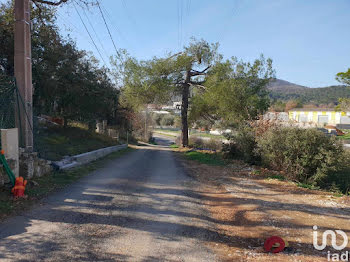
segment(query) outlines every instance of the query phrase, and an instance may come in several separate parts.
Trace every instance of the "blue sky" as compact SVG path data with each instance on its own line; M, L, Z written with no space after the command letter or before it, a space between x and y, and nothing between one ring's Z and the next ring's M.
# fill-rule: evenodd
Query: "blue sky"
M244 60L252 60L262 54L273 59L277 77L288 81L307 86L316 87L338 84L334 79L336 72L345 71L350 65L350 0L212 0L100 0L115 42L118 48L126 48L131 55L141 59L164 55L168 51L176 51L188 42L190 37L203 38L210 42L220 42L220 52L226 57L235 56ZM99 58L98 54L90 40L72 5L67 5L59 9L58 23L65 34L69 33L77 42L79 48L90 50ZM114 49L98 9L95 7L87 12L88 21L83 11L79 9L84 20L106 61L108 56L114 54ZM96 34L92 30L90 23L94 27Z

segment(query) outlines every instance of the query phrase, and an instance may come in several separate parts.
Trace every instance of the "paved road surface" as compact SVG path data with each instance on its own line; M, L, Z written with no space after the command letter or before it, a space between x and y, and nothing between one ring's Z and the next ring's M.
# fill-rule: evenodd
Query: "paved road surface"
M156 146L149 149L140 149L123 156L106 164L104 168L99 169L75 184L45 200L42 205L20 216L11 218L0 225L0 261L145 261L217 261L216 257L204 243L209 239L215 238L215 229L201 204L200 193L196 188L196 183L188 177L177 163L170 151L158 150ZM163 146L170 143L164 138L158 140Z

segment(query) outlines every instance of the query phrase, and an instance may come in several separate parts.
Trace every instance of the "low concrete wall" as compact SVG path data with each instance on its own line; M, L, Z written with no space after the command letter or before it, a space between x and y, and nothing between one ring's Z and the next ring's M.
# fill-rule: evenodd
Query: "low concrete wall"
M111 153L127 148L127 144L122 144L124 145L110 146L112 147L103 148L93 151L77 155L70 157L68 157L60 161L53 162L52 165L53 165L55 169L62 170L69 169L75 167L92 162L93 161L103 157Z

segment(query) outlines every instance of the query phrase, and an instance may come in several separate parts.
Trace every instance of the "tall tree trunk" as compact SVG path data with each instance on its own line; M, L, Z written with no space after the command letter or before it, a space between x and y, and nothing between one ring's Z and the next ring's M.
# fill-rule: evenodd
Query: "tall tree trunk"
M181 140L183 148L188 146L188 110L189 90L189 84L185 83L183 86L182 93L182 102L181 111L182 129Z

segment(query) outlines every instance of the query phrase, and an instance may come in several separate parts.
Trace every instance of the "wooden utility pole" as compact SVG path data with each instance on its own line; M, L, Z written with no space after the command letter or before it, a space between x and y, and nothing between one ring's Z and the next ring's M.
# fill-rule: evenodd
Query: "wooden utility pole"
M18 102L19 108L16 114L16 125L19 129L22 146L29 152L33 152L33 119L32 98L33 94L32 81L31 45L31 33L30 10L30 0L15 0L14 12L15 18L14 48L14 66L15 76L19 93L22 98Z
M188 108L189 102L190 88L191 76L191 72L189 69L186 73L184 82L182 85L182 96L181 113L182 125L181 142L183 147L188 147L189 138L188 137Z

